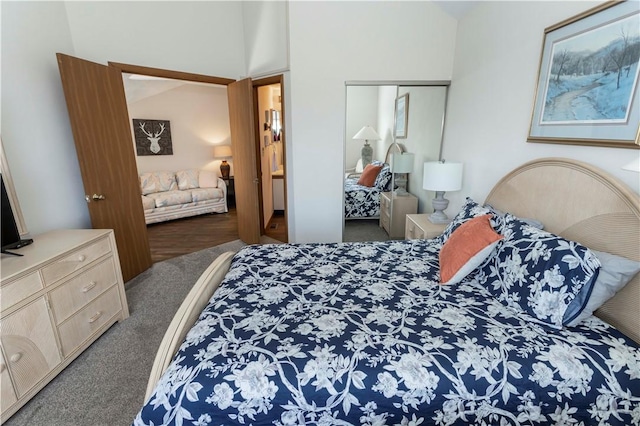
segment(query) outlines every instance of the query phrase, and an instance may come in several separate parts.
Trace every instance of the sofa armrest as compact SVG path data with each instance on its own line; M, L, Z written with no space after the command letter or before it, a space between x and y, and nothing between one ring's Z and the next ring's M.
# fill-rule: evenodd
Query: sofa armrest
M222 178L218 177L218 187L223 189L223 195L226 199L227 195L228 188L226 183Z

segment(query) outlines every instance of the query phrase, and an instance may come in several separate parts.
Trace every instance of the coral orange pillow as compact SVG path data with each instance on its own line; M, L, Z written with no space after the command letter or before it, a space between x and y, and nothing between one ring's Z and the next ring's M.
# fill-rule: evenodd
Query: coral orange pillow
M494 231L490 222L492 215L488 214L466 221L456 229L442 247L439 255L440 277L441 284L454 284L459 282L480 265L490 255L494 248L503 237Z
M376 178L382 169L382 165L377 165L367 164L364 169L357 183L363 186L371 187L374 185Z

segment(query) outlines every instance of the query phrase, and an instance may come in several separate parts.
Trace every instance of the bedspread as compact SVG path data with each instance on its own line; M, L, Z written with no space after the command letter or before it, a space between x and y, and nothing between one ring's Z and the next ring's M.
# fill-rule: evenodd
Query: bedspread
M357 184L358 179L354 178L347 178L345 181L345 219L364 218L378 218L380 215L380 190L377 186L369 187Z
M215 425L243 424L264 425L468 425L557 425L591 424L624 425L640 424L640 351L639 346L596 318L578 327L554 330L501 304L472 278L451 286L438 285L438 263L439 239L364 243L263 245L245 247L236 255L226 277L136 419L134 425L178 424Z

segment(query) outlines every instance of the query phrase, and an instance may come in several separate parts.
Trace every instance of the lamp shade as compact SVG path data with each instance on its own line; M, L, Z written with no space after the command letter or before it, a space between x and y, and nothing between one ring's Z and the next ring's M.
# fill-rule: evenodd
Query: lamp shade
M402 153L398 154L392 154L391 163L391 173L410 173L413 171L414 159L414 154L406 153Z
M363 128L354 135L352 139L363 140L380 140L380 137L378 133L370 126L364 126Z
M214 158L230 158L232 155L231 146L229 145L216 145L213 150L213 154Z
M462 181L463 163L424 162L423 189L427 190L444 192L461 190L462 186Z

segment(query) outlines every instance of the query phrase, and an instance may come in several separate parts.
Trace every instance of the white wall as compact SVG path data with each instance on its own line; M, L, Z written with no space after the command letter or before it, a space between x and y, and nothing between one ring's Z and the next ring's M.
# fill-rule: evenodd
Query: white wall
M619 178L638 193L640 186L639 174L619 169L625 164L638 157L638 150L613 148L526 143L538 71L544 29L601 3L576 1L558 2L519 1L515 2L482 2L459 22L456 47L454 71L449 101L443 151L443 158L464 162L464 181L462 191L445 194L451 201L447 214L454 215L467 195L482 202L498 179L521 164L539 157L566 157L593 164Z
M244 39L245 57L247 68L247 75L252 76L288 69L289 65L288 46L288 1L248 1L243 3Z
M73 47L64 6L62 2L2 2L1 44L2 104L1 129L3 143L27 229L34 234L57 228L89 227L90 223L82 182L59 75L55 52L73 52Z
M205 169L215 171L220 177L220 161L213 158L213 146L223 144L230 145L230 135L229 114L226 87L199 85L201 84L185 84L178 87L127 105L130 118L129 123L132 127L132 119L153 119L170 121L173 155L161 155L135 156L139 173L153 171L175 171L187 169ZM135 153L135 142L133 142L133 150Z
M27 227L34 234L57 228L82 228L90 226L79 169L56 61L55 52L61 52L104 64L111 61L233 78L246 74L242 13L242 3L233 1L225 2L91 2L2 2L1 48L2 56L2 138Z
M236 78L247 73L244 58L244 41L242 3L234 1L65 1L75 56L100 63L110 61L231 78Z
M456 21L429 2L291 2L289 6L290 28L291 95L291 152L293 159L288 165L288 170L295 185L288 188L289 197L295 202L293 214L288 215L293 226L290 240L298 242L315 241L340 241L342 237L342 191L344 156L345 106L344 81L369 80L447 80L451 78L456 26Z
M347 169L355 167L357 162L361 157L361 151L364 144L364 140L354 140L353 136L365 126L369 125L378 132L378 86L346 86L346 103L345 132L344 138L345 142L345 168ZM377 147L377 141L368 141L373 149L373 160L384 160L384 151L381 155Z

